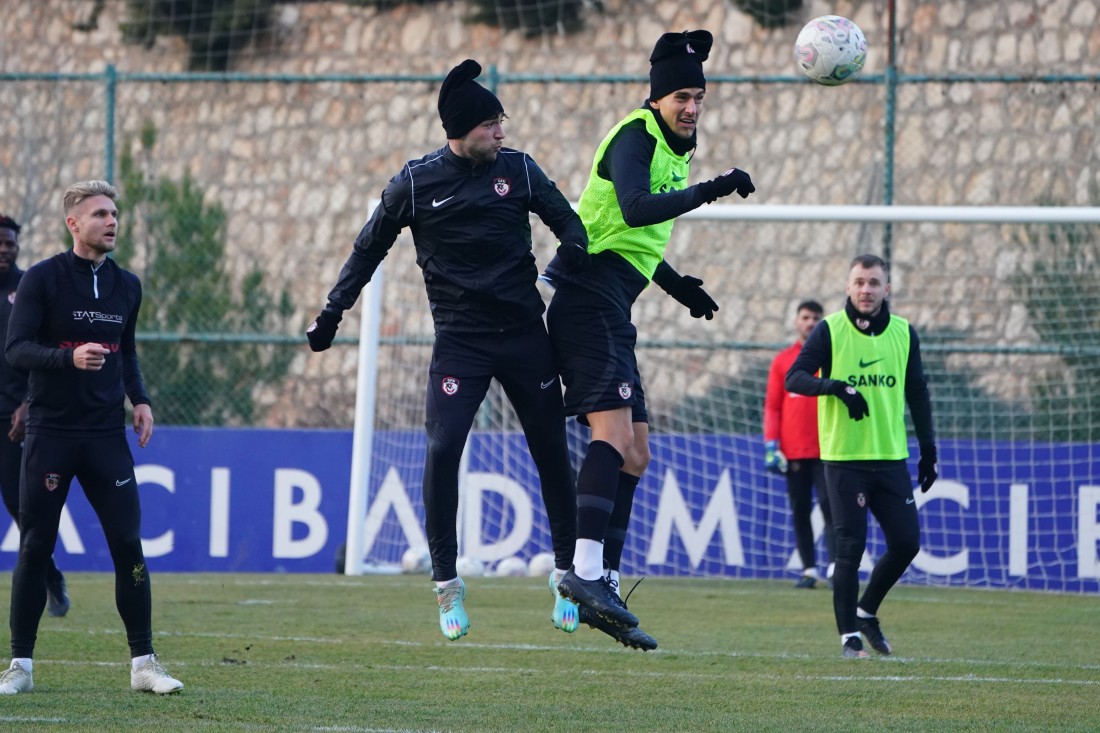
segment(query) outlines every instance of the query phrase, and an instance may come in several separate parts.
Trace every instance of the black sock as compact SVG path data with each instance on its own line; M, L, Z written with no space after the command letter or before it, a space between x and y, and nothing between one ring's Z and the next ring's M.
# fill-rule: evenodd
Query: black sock
M620 470L618 476L617 491L613 510L608 524L604 546L604 558L609 570L619 570L633 503L635 491L641 478Z
M577 483L577 535L578 539L604 540L615 503L619 476L623 461L621 454L611 445L604 441L597 440L591 442L579 472Z

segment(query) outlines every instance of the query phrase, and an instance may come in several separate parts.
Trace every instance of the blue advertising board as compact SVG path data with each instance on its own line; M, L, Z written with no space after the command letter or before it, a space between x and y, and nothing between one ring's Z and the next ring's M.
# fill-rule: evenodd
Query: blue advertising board
M351 431L175 428L159 428L147 449L133 448L143 510L143 540L150 568L160 571L331 572L346 538L352 439ZM977 587L1004 587L1100 593L1100 453L1095 445L944 441L940 445L940 480L928 494L916 493L922 528L922 549L902 582ZM627 574L714 576L742 578L794 578L797 571L784 479L761 472L759 437L730 435L656 435L652 437L652 462L638 489L623 567ZM490 562L508 556L530 557L551 545L534 467L521 436L473 434L464 485L465 503L460 528L464 552ZM371 563L397 565L408 547L423 543L421 492L423 436L411 432L376 434L376 444L399 439L408 450L400 466L378 461L371 471L365 532L366 556ZM112 564L97 520L78 485L73 484L55 553L61 568L74 571L108 571ZM18 532L6 515L0 523L0 569L11 569L17 556ZM872 522L865 567L884 551L881 534ZM479 449L479 442L492 439L492 449Z

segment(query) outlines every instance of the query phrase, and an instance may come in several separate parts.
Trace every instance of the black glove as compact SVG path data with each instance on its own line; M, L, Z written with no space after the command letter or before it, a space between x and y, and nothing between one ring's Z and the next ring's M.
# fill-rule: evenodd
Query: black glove
M703 281L697 278L679 275L666 261L662 260L656 267L651 280L659 286L681 304L689 308L691 316L695 318L705 317L708 321L713 318L713 313L719 309L717 303L701 288Z
M703 280L689 276L682 276L675 284L667 288L667 292L677 301L688 308L693 318L700 318L704 317L708 320L713 320L714 312L719 309L718 304L702 288Z
M697 184L706 203L711 203L719 198L727 196L734 192L738 193L743 199L756 190L748 173L735 168L732 168L723 174L711 180Z
M312 352L320 352L329 348L335 336L339 323L342 319L342 315L325 309L321 311L314 321L307 327L306 334Z
M556 258L563 271L568 274L575 274L583 271L588 268L590 261L589 253L586 246L576 242L563 242L558 247L556 251Z
M839 398L847 407L850 419L858 422L865 417L869 415L869 409L865 398L853 387L840 380L833 380L829 393Z
M938 478L936 467L938 459L937 452L937 448L935 444L922 444L920 447L920 457L918 465L918 475L917 479L923 493L927 492Z

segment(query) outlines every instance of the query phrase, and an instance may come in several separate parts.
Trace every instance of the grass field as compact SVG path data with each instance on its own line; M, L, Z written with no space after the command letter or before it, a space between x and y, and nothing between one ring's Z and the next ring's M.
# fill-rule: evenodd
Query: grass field
M0 698L0 731L102 731L573 731L1100 731L1100 598L1017 592L897 587L882 608L883 627L895 647L895 657L844 661L832 620L830 591L795 591L788 582L646 579L630 602L661 648L649 654L625 649L587 626L570 636L554 629L548 620L551 602L544 579L478 578L468 582L471 633L454 643L438 632L434 599L426 578L398 576L171 574L153 574L156 647L169 671L187 685L181 694L163 697L129 692L126 639L113 605L113 579L100 573L69 575L73 609L65 619L44 617L39 635L33 693ZM10 576L4 577L0 594L10 594Z

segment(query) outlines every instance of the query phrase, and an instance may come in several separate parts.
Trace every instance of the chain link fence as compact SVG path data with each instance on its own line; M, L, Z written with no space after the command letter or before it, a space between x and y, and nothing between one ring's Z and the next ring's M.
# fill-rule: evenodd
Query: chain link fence
M146 289L138 344L160 424L348 428L353 417L359 308L348 313L332 351L313 356L302 331L319 308L374 200L404 162L443 145L435 105L440 76L120 73L111 66L102 74L2 73L13 113L0 120L0 154L8 174L0 189L0 201L24 220L22 267L67 247L58 201L65 184L109 176L124 190L119 260L141 276ZM1047 434L1095 438L1092 415L1100 390L1087 365L1100 348L1095 289L1090 284L1100 239L1095 226L707 222L678 223L668 258L679 270L702 277L722 308L715 323L695 323L659 293L645 295L638 305L640 333L663 402L654 406L655 428L729 424L739 432L757 431L767 357L788 339L793 305L808 296L839 308L847 260L860 250L885 254L894 265L894 306L926 335L935 395L945 416L964 409L965 433L984 420L1004 430L1046 408ZM735 165L751 172L760 204L1036 205L1095 206L1100 202L1099 77L868 75L842 88L822 88L795 77L711 77L692 177L700 181ZM488 75L508 113L506 144L529 152L573 201L588 178L592 153L606 130L643 99L644 77L509 75L490 67ZM407 232L386 260L392 366L380 373L380 397L421 393L432 327ZM548 230L535 224L535 257L545 265L555 245ZM716 407L715 395L733 391L738 407ZM408 427L423 421L418 411L394 419ZM733 417L699 413L707 402ZM1058 419L1080 426L1067 432L1054 429Z

